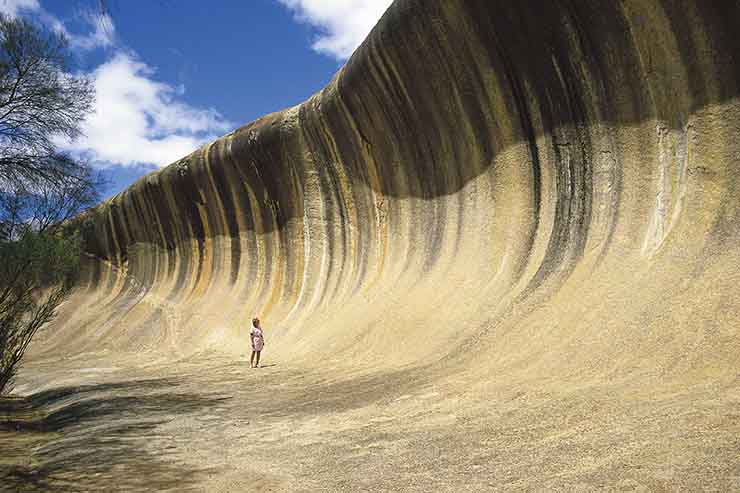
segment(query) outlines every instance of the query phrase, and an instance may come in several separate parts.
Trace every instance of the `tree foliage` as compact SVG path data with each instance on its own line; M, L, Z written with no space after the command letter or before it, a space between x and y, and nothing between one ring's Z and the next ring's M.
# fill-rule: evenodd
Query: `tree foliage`
M28 185L29 181L42 180L54 182L75 174L78 164L58 153L54 140L61 137L74 138L80 134L80 124L91 109L94 93L89 79L69 73L69 55L65 38L58 34L46 34L29 22L22 19L12 19L0 18L0 181L6 184Z
M69 218L98 200L97 191L101 182L88 165L58 150L58 139L73 138L80 134L80 124L91 110L94 94L90 81L85 77L71 73L66 41L61 35L45 32L24 19L8 19L0 16L0 394L8 390L23 355L34 335L53 318L59 305L69 294L80 257L80 241L77 235L62 227Z
M18 366L30 342L39 329L54 317L56 309L69 293L73 276L79 261L79 242L76 236L66 237L58 237L48 232L40 232L28 229L15 241L3 241L0 245L0 389L4 389L11 384Z

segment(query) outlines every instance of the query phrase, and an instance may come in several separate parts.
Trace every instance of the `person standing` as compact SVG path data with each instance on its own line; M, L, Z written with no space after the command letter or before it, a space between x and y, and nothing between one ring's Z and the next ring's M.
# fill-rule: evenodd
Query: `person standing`
M259 318L255 317L252 321L252 326L250 332L250 337L252 346L251 363L251 368L259 368L260 356L262 350L264 346L264 339L263 330Z

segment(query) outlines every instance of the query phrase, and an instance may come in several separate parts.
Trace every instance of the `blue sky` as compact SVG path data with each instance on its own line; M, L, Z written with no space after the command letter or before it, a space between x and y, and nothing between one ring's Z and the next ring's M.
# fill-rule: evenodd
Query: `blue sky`
M207 142L265 114L298 104L323 87L363 39L393 0L168 0L105 0L108 15L101 14L100 0L0 0L0 12L12 17L23 16L67 36L79 69L94 78L97 95L95 111L84 125L85 136L74 142L59 142L62 147L84 157L107 174L110 184L103 196L112 196L144 174L172 162Z

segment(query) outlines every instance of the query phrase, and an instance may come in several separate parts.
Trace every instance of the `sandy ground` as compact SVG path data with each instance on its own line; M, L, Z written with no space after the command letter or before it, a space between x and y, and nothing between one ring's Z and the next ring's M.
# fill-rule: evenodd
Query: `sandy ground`
M463 374L447 375L443 367L407 368L385 373L368 368L340 368L332 364L308 368L266 358L262 369L250 369L246 356L237 361L203 354L178 362L117 360L86 357L35 363L24 370L15 390L28 398L0 401L0 490L5 491L411 491L515 490L735 491L740 489L740 401L735 382L670 391L644 394L627 382L597 386L541 382L513 386L494 378L484 386L466 386Z

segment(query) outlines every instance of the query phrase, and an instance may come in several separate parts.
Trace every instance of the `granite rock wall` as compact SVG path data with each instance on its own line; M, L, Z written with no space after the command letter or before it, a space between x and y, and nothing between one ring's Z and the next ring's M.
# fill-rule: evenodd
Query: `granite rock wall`
M79 219L86 233L86 262L80 286L36 351L163 351L181 355L203 350L245 352L250 317L259 313L267 328L268 348L274 356L312 361L333 357L356 364L397 365L460 361L483 376L505 368L526 370L527 374L593 377L642 375L699 378L738 374L740 303L735 284L739 278L740 190L740 102L740 5L736 1L610 0L523 2L483 0L397 0L367 39L324 89L299 106L260 118L140 181Z

